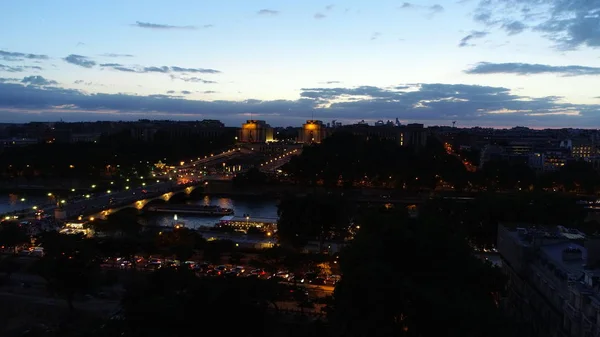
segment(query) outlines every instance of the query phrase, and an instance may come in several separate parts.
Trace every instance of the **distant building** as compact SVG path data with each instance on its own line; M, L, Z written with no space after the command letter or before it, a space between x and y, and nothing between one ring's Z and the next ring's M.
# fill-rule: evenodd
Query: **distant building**
M327 129L324 126L322 121L316 120L307 120L300 130L298 140L298 142L307 144L314 143L321 143L326 136Z
M600 335L600 238L596 236L587 237L579 231L559 226L555 229L546 229L538 227L524 227L513 229L500 225L498 229L498 250L502 259L502 268L508 279L507 296L505 307L514 317L529 326L534 326L532 336L566 337L571 336L583 337Z
M247 122L243 124L241 129L239 133L239 141L243 143L264 143L273 141L273 128L263 120L247 120Z
M413 123L414 124L409 124L405 127L403 129L404 138L404 142L400 145L411 147L417 149L425 147L427 143L427 130L425 129L423 124L419 124Z

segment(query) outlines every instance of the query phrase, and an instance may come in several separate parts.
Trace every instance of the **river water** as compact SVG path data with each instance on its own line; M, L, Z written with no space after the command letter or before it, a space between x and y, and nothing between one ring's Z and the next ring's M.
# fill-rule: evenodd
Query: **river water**
M234 215L239 216L246 214L251 217L277 218L277 208L278 200L274 199L266 199L262 197L219 197L206 195L198 200L193 200L187 201L188 204L211 205L217 205L224 208L230 208L234 210ZM202 226L214 226L222 216L200 216L189 214L177 214L177 223L184 223L186 227L195 228ZM175 221L174 214L164 213L155 214L149 213L144 217L149 225L166 226L172 226Z

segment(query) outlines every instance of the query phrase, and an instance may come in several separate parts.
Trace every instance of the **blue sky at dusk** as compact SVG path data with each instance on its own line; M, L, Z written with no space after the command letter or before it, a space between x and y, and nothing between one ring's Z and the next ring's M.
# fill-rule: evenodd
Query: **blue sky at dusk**
M600 1L578 0L448 0L407 2L387 0L328 2L314 0L294 1L173 1L143 0L115 1L33 0L6 2L0 15L0 122L49 121L167 119L191 120L212 118L235 126L250 117L264 119L273 125L298 125L312 116L325 121L338 120L346 123L394 119L436 125L451 125L455 119L458 126L600 127Z

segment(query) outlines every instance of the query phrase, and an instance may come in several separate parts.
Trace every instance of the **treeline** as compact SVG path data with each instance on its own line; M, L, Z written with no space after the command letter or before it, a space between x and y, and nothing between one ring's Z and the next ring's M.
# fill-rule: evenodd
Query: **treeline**
M600 230L596 222L585 222L588 213L582 206L577 204L577 198L570 195L540 192L536 193L505 194L497 193L482 193L471 199L432 198L418 206L418 215L423 221L432 223L437 222L440 228L448 228L464 237L473 245L479 248L486 247L490 248L496 245L498 224L502 223L508 225L512 224L575 227L591 233ZM307 242L342 241L352 236L356 227L364 217L370 215L375 205L355 204L339 194L295 196L284 197L279 205L279 238L282 243L295 247L303 247ZM404 205L397 205L391 208L404 211Z
M426 147L417 151L409 147L401 147L392 141L373 138L367 139L349 134L339 133L325 139L322 143L306 147L300 156L295 157L282 168L297 184L320 185L331 187L379 187L406 190L432 190L436 188L453 189L457 191L470 190L483 190L494 191L543 190L588 193L593 193L600 190L600 173L594 170L590 163L579 161L570 162L555 172L538 173L525 164L512 164L506 161L494 161L486 163L481 170L470 173L462 162L460 157L446 153L442 144L434 137L430 136Z
M102 136L97 142L68 144L64 143L38 144L23 147L7 148L0 155L0 177L4 179L12 179L16 177L22 177L27 179L44 178L73 179L86 179L111 176L138 174L147 174L153 164L160 160L173 164L181 160L189 159L203 155L207 155L216 150L222 149L232 145L234 141L234 135L226 133L216 138L205 138L194 136L175 138L168 137L166 133L159 130L152 141L148 142L139 141L131 137L130 132L126 130L115 134Z

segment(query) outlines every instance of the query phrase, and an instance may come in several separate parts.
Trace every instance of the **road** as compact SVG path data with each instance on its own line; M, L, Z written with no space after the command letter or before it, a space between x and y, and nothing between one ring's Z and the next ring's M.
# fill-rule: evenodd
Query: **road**
M275 157L260 165L260 171L265 172L270 172L274 171L285 164L290 161L292 157L296 155L300 155L303 149L293 149L279 156Z

